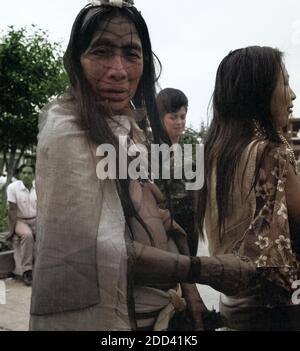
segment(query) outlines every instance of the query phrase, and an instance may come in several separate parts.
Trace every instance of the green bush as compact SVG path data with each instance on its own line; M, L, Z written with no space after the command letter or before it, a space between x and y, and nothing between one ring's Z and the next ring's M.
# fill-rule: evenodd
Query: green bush
M12 250L12 246L11 242L7 241L0 241L0 252Z
M0 233L3 232L8 231L7 218L7 214L6 201L3 195L4 194L0 192ZM5 238L4 237L0 237L0 252L10 250L12 249L12 243L9 241L5 240Z
M8 230L7 221L7 212L6 203L3 195L0 191L0 232L6 231Z

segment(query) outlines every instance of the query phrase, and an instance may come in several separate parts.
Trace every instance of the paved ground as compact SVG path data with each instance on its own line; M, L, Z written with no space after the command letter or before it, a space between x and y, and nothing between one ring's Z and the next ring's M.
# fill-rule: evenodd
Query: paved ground
M31 288L24 285L24 282L10 278L6 279L0 280L0 289L5 283L6 293L6 303L0 305L0 331L24 331L28 330L29 324L29 312L30 304ZM209 309L213 307L218 310L218 299L219 293L207 286L198 286L205 303ZM206 247L200 247L197 255L207 255L207 251ZM0 290L0 303L3 296Z
M31 287L28 287L21 281L10 278L0 280L1 285L3 288L3 283L5 284L6 292L6 304L0 304L0 331L7 331L11 330L16 331L24 331L28 330L29 316L29 311L31 291Z

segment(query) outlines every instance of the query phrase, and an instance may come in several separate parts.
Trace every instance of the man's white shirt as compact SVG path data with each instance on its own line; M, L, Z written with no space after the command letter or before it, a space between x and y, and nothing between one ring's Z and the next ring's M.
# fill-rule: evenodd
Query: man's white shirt
M18 180L8 185L7 190L7 201L17 204L18 211L17 213L17 217L26 219L36 217L37 198L36 193L35 186L34 181L30 190L30 192L21 180Z

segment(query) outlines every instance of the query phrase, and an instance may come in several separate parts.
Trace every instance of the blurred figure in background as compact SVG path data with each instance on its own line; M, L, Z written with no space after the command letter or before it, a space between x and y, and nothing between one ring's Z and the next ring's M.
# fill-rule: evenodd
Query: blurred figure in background
M181 137L184 132L186 124L186 119L188 108L188 99L184 93L180 90L172 88L165 88L159 92L156 99L159 115L163 125L168 134L172 144L179 143Z
M14 251L15 269L14 274L22 276L23 280L26 285L31 285L32 281L32 272L34 256L34 246L35 242L37 197L35 188L34 175L35 170L33 165L22 165L19 169L19 179L8 185L7 190L8 213L10 233L10 237L13 241Z
M192 254L196 255L197 251L199 233L195 228L195 193L185 189L184 169L182 170L183 178L181 179L174 179L172 175L174 175L174 160L172 157L171 160L171 179L163 181L162 180L156 181L163 193L169 193L172 208L175 221L185 230L187 234L189 247ZM159 92L156 99L159 115L159 116L172 144L178 144L183 141L183 136L186 125L186 120L188 109L188 99L186 96L181 90L172 88L165 88Z

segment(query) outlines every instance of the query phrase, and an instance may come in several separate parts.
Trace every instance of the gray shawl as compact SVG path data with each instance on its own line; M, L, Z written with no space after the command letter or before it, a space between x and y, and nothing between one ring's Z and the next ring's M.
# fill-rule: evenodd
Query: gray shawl
M124 235L125 222L119 197L117 195L115 181L100 181L96 175L96 146L89 143L85 132L78 125L78 118L72 109L60 103L53 102L44 114L38 142L36 182L38 202L37 225L37 256L35 264L32 292L31 315L38 316L81 310L97 305L99 314L102 306L110 308L110 321L106 320L104 329L115 329L119 310L127 312L127 303L126 268L127 256ZM101 241L102 253L99 245ZM103 318L107 319L104 312Z

